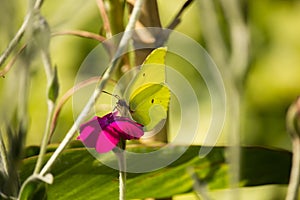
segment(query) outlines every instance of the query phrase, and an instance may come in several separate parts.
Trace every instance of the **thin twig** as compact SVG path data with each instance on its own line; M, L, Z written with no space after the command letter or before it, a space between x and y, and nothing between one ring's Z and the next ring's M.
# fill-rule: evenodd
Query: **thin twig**
M286 200L297 200L298 198L298 194L300 178L300 97L297 98L297 99L290 107L287 114L286 123L287 130L290 135L292 140L293 150L292 164L289 183L286 198Z
M48 97L47 101L48 107L48 111L46 125L41 145L40 151L35 168L34 173L35 174L39 173L40 169L41 169L44 156L45 155L48 142L48 139L50 135L50 128L52 123L52 119L54 112L55 107L55 103L53 100L49 99L49 95L48 93L50 89L54 74L53 75L53 71L50 56L47 48L47 50L43 49L41 53L42 53L42 56L45 70L47 78L47 83L48 81L47 88L47 97Z
M231 81L232 85L231 90L231 99L230 101L234 103L231 108L233 111L235 110L236 112L232 112L233 121L235 121L236 125L230 135L231 136L230 141L232 141L232 145L229 149L230 153L231 169L231 181L233 188L237 188L239 186L240 172L240 134L239 134L241 125L240 124L241 120L238 120L241 118L240 113L241 113L240 109L245 109L241 107L240 100L243 95L243 91L241 87L248 65L248 59L249 55L248 46L248 39L249 39L247 26L243 18L241 10L240 1L236 0L219 0L222 6L229 25L230 33L230 41L231 49L230 56L227 63L226 67L230 69L230 78L235 81ZM238 189L233 195L233 198L239 199Z
M64 31L61 31L53 33L52 32L52 36L57 36L68 35L72 35L81 37L86 38L97 40L97 41L102 42L106 40L106 38L102 36L91 32L79 30L68 30Z
M8 46L1 55L0 58L0 66L4 63L13 50L17 45L23 36L26 28L28 25L30 20L31 14L30 12L25 18L25 19L22 25L19 30L15 36L11 41Z
M8 178L9 174L8 172L9 170L9 162L7 156L7 151L3 138L4 140L2 133L0 129L0 153L1 163L3 167L3 171Z
M172 30L176 28L176 27L181 21L181 17L183 13L186 9L193 1L194 0L187 0L176 15L172 21L167 27L167 28Z
M26 15L24 20L21 26L14 37L10 42L8 45L8 46L1 55L0 58L0 66L4 63L14 49L20 41L22 38L25 32L25 31L30 24L31 19L33 14L42 7L43 0L36 0L36 1L32 10L31 8Z
M167 29L173 30L174 29L178 26L181 21L181 18L183 13L189 6L193 1L194 0L187 0L181 8L174 18L167 27ZM172 32L173 31L169 31L161 35L160 33L159 38L156 38L156 45L157 47L161 46L167 41L169 37Z
M54 115L55 104L58 94L58 83L56 69L57 68L53 69L49 51L50 39L50 30L49 26L47 22L41 15L37 15L34 22L34 41L38 46L40 50L43 63L47 81L47 88L46 92L48 110L46 124L43 136L40 150L33 174L38 174L42 166L42 165L48 142L48 139L50 135L50 129L53 113Z
M17 53L9 62L5 67L4 69L0 71L0 77L5 77L5 76L13 66L17 60L17 59L24 51L27 45L24 45Z
M44 175L50 168L67 145L71 141L75 134L78 128L91 109L94 105L96 101L99 97L104 87L108 81L112 73L117 66L120 60L120 56L122 55L128 44L128 42L131 38L133 33L134 26L139 16L141 8L145 0L137 0L131 15L127 26L123 36L121 39L118 49L111 62L110 66L107 68L102 77L102 80L97 87L82 111L79 115L61 143L41 170L40 175Z
M105 7L103 1L104 0L98 0L96 1L101 15L103 22L103 26L106 33L106 37L109 38L113 37L112 36L112 34L109 21L108 16L106 12Z
M81 37L86 38L97 40L97 41L102 42L106 40L106 38L104 37L91 32L84 31L78 30L65 30L67 31L63 31L52 33L52 35L53 37L58 36L68 35L72 35ZM22 47L17 53L10 61L5 67L4 69L0 71L0 77L5 77L5 76L13 66L15 63L17 59L24 51L27 46L26 44L22 46Z
M79 30L65 30L67 31L63 31L52 33L53 38L54 37L56 36L71 35L86 38L97 40L97 41L102 42L106 40L106 38L97 34L91 32ZM13 66L15 63L19 55L24 52L24 51L27 46L26 44L25 44L10 61L5 67L4 69L0 71L0 77L4 77Z
M36 0L35 4L34 5L34 9L40 9L42 5L44 0Z
M207 45L207 47L212 57L216 62L218 66L224 67L225 66L227 62L226 61L228 57L228 52L224 41L221 32L217 19L216 11L214 7L213 1L209 0L201 0L203 1L198 1L200 2L202 18L203 30L203 35Z
M70 35L76 36L84 38L91 39L101 42L105 42L103 43L102 43L106 48L109 55L112 55L113 51L112 44L110 43L105 43L106 38L102 36L91 32L79 30L67 30L65 31L61 31L53 33L52 34L53 37L57 36Z
M222 6L226 17L229 24L231 40L231 53L229 61L229 66L234 74L235 78L239 81L242 81L247 70L249 53L248 47L249 39L249 32L243 18L239 3L241 1L235 0L220 0Z

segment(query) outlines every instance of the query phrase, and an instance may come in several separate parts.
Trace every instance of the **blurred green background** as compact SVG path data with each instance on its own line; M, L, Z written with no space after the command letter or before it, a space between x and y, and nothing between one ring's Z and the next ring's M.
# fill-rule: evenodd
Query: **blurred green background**
M246 19L250 33L250 59L247 75L243 81L243 85L237 86L243 90L242 110L241 145L258 145L291 149L291 144L285 129L285 114L289 105L300 93L300 2L295 0L274 0L248 1L242 0L243 12ZM102 27L102 21L95 1L89 1L79 0L75 2L70 0L54 0L45 2L42 8L42 14L47 20L53 32L78 29L99 33ZM76 74L81 64L90 51L99 43L95 41L71 36L56 36L51 41L51 55L53 63L57 66L61 89L60 97L70 88L74 85ZM27 145L40 144L42 134L45 126L47 105L45 97L46 81L41 61L38 54L33 53L34 57L30 71L31 78L29 92L29 133L26 141ZM2 52L21 24L27 9L27 3L21 0L0 0L0 51ZM12 117L17 105L21 101L18 90L18 75L23 63L18 61L11 71L4 78L0 78L0 122L8 122ZM194 4L185 11L181 24L175 29L196 40L205 47L203 37L199 7ZM166 26L181 7L184 2L183 0L158 0L159 10L163 26ZM62 111L54 137L52 142L59 142L73 122L72 101L69 101ZM219 142L220 145L229 144L228 135L225 130ZM227 24L221 24L225 29ZM220 23L224 23L220 17ZM236 123L232 121L227 123Z

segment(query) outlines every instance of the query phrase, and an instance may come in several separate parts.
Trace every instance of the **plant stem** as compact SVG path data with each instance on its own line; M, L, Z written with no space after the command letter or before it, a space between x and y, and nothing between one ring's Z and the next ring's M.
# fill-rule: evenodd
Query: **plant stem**
M15 63L20 55L23 53L27 45L24 45L17 53L9 62L4 68L4 69L0 71L0 77L5 77L5 76L9 71Z
M44 156L46 152L48 141L48 140L50 133L50 128L52 123L51 120L54 113L54 107L55 107L53 103L48 102L48 112L46 126L43 137L41 145L40 151L35 168L34 173L35 174L39 173L40 169L41 169Z
M214 7L214 1L206 0L202 0L204 1L199 1L201 9L201 12L199 12L203 15L201 16L203 25L203 34L204 38L207 43L207 48L212 57L216 62L217 66L225 67L226 65L226 61L228 57L228 52L224 41L222 35L218 22L217 15L217 13Z
M121 138L118 144L118 148L116 148L113 150L118 160L119 172L119 200L125 200L126 198L126 150L125 152L126 146L126 140L125 140Z
M103 2L106 7L106 12L109 22L109 26L110 32L106 37L109 37L109 34L112 36L115 34L117 34L123 32L124 30L125 25L124 24L124 5L126 2L127 1L113 0L106 0ZM108 23L104 20L103 21L104 23ZM106 24L103 25L107 26Z
M300 97L298 97L295 102L291 105L287 113L286 124L288 133L290 134L292 140L293 150L292 164L290 176L290 179L287 192L286 200L294 200L298 199L299 180L300 178Z
M44 156L46 152L48 141L51 131L51 126L54 112L55 106L55 102L48 98L47 100L48 108L47 120L45 130L44 132L39 155L37 161L34 171L34 175L35 174L39 173L40 169L41 169ZM47 96L50 89L53 77L53 73L51 61L50 56L48 50L43 49L41 52L47 79Z
M56 32L51 35L53 36L57 36L68 35L72 35L80 37L92 39L96 40L100 42L102 42L106 40L106 38L102 36L91 32L79 30L65 30L67 31Z
M105 30L106 34L107 39L108 38L111 38L112 36L112 34L109 22L108 16L106 12L103 0L98 0L96 1L101 15L103 22L103 26Z
M290 180L287 193L286 200L294 200L298 199L299 178L300 176L300 138L298 137L297 137L293 139L293 149L292 166L290 176Z
M126 198L126 155L126 151L122 151L117 153L116 154L118 158L119 170L119 200L125 200Z
M8 169L9 166L8 161L7 154L7 150L5 146L5 144L3 140L3 134L0 129L0 152L1 166L3 167L3 171L5 175L5 176L9 176Z
M217 18L217 13L214 7L214 2L209 0L204 0L200 2L202 14L203 22L203 35L206 42L208 50L214 60L219 68L223 76L226 92L229 95L226 95L226 110L228 110L226 113L226 118L229 118L228 132L230 133L229 137L229 141L231 141L230 147L228 147L229 156L228 161L230 164L230 179L231 187L235 189L238 187L239 180L240 162L240 150L239 146L240 138L239 134L240 130L240 105L241 107L240 98L240 94L234 80L233 72L228 70L231 68L230 63L227 62L229 55L233 57L233 55L231 55L226 47L219 24ZM232 199L239 199L239 195L237 191L232 194Z
M119 200L125 200L126 198L126 173L125 171L121 171L120 169L119 174ZM124 164L126 163L125 159L123 159L125 163Z
M243 14L240 8L240 1L236 0L219 0L222 6L226 17L229 24L231 40L231 55L229 61L229 67L230 67L235 79L240 82L242 81L246 73L248 65L249 55L249 33L248 28L246 24L243 19Z
M36 180L46 182L44 183L52 184L53 182L53 176L50 174L47 175L42 177L38 174L34 174L30 176L25 180L20 189L20 191L17 199L19 200L24 199L20 197L22 197L22 194L25 189L27 184L28 184L32 181Z
M193 1L194 0L187 0L176 15L169 25L168 24L167 28L170 29L174 30L179 23L181 22L181 18L183 13L186 9Z
M41 53L42 58L43 62L46 75L47 79L47 84L49 88L52 82L53 76L54 75L53 72L51 60L50 55L48 49L46 50L42 50Z
M50 168L63 150L72 139L81 123L88 114L91 109L94 105L96 101L99 97L104 87L108 81L112 73L118 64L120 59L119 58L122 54L126 48L129 41L133 33L132 31L139 16L141 8L145 0L137 0L131 15L127 26L123 36L118 47L118 49L111 62L111 63L102 76L102 80L97 87L85 106L80 114L58 147L47 162L42 169L40 173L43 176Z
M26 29L30 23L33 13L37 10L39 10L42 5L43 1L44 0L36 0L36 1L32 10L30 7L30 9L26 15L24 20L21 26L14 37L10 42L8 46L1 55L0 58L0 66L5 62L8 57L20 41L22 38L24 34Z

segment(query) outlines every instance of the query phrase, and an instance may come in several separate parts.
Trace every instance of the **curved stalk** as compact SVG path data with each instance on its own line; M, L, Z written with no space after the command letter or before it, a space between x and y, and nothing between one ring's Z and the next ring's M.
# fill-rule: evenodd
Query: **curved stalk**
M291 105L288 111L287 116L286 122L287 130L290 135L292 140L293 150L292 164L289 183L286 198L286 200L297 200L298 198L298 194L300 178L300 97L298 97L296 101Z
M133 33L132 31L139 16L141 8L145 0L137 0L131 15L127 26L123 36L120 42L118 49L111 62L111 63L102 76L102 80L97 87L84 108L68 132L63 140L42 169L40 173L43 176L50 168L67 145L71 141L80 125L91 109L94 105L96 101L99 97L104 87L108 81L112 73L117 66L120 60L119 58L126 48L128 43L131 38Z
M297 200L298 198L299 179L300 175L300 138L294 138L292 144L293 142L293 149L292 166L290 175L290 179L287 193L286 200Z
M36 165L34 170L34 174L35 174L39 173L40 169L41 169L44 156L45 155L48 142L48 139L50 135L51 131L52 118L54 113L55 106L55 102L53 100L49 99L49 95L47 95L48 97L47 102L48 106L48 110L47 119L46 125L42 140L40 152L38 157ZM42 56L44 64L48 85L47 92L49 92L51 85L51 84L53 77L53 72L50 57L49 52L46 51L48 50L42 50Z

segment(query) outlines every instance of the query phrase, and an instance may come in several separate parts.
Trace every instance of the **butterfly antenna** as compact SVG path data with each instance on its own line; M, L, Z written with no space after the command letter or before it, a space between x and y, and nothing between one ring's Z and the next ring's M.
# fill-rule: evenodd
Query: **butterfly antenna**
M106 91L101 91L104 93L112 96L116 98L118 101L116 105L113 109L114 110L120 111L121 110L125 107L125 108L129 110L129 107L125 101L120 98L120 96L113 94L110 93Z
M109 95L114 97L118 99L119 101L120 99L120 97L119 96L108 92L103 90L102 92Z

